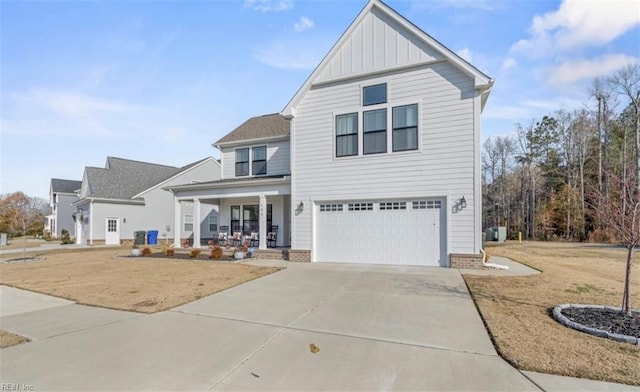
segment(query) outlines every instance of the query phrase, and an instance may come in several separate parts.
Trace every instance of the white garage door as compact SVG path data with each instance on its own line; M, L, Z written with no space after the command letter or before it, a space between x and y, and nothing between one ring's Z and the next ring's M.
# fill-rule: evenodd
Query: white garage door
M438 266L446 266L445 217L444 201L432 199L421 200L369 202L321 203L316 204L316 261L325 262L339 262L381 264Z

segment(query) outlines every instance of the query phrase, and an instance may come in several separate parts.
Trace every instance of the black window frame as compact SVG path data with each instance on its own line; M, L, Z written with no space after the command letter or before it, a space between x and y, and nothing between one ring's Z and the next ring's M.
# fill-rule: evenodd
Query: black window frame
M259 232L259 205L242 205L242 231L243 235L249 235L253 232ZM267 219L266 223L268 232L272 225L272 204L267 204ZM255 209L256 214L255 215L255 219L245 219L245 210L249 211Z
M359 112L353 112L349 113L340 114L335 116L335 136L336 138L335 155L338 158L352 156L358 156L359 144L358 136L359 130ZM355 116L355 129L351 133L345 134L338 134L339 128L339 119L349 116ZM355 146L355 150L348 154L339 154L339 141L348 138L354 138L355 140L353 144Z
M362 90L362 102L363 106L369 106L379 104L387 103L387 83L382 83L363 87ZM384 88L384 92L383 97L378 98L377 95L378 91L382 87Z
M249 172L250 152L248 148L235 149L235 177L249 176ZM242 152L246 152L246 161L239 161L239 154Z
M267 146L255 146L257 147L252 147L251 156L252 161L251 162L251 175L267 175ZM264 159L256 159L255 154L257 150L264 150ZM256 169L257 165L255 164L263 164L263 169L259 170Z
M242 231L242 228L240 224L241 220L240 210L240 206L238 205L232 205L230 208L230 221L231 233L233 236L233 233ZM234 219L234 212L238 213L236 215L235 213L236 218Z
M387 108L383 108L381 109L377 109L365 111L363 113L363 154L367 155L385 153L387 152ZM366 119L368 114L370 113L375 115L375 113L384 113L384 128L380 129L367 130L367 123ZM382 134L384 135L383 139L384 143L383 149L374 151L369 151L367 148L367 138L378 134Z
M392 151L395 152L419 150L419 119L418 104L410 104L408 105L397 106L392 108ZM396 127L395 117L396 113L396 109L408 108L409 107L415 107L415 125L408 126ZM415 133L415 147L403 148L398 148L396 145L396 132L404 132L412 130L412 128Z

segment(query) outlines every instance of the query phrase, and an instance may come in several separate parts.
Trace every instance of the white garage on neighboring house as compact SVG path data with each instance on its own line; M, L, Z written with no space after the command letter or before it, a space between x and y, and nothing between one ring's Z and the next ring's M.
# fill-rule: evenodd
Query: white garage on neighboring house
M353 201L345 202L317 202L315 206L315 254L314 260L328 262L345 262L377 264L388 264L434 266L447 266L447 255L445 201L440 199L417 198L413 200Z

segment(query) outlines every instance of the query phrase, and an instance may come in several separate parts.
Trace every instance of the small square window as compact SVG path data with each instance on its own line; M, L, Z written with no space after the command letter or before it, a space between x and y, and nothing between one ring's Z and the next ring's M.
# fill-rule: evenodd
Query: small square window
M385 103L387 102L387 83L369 86L363 88L363 106Z

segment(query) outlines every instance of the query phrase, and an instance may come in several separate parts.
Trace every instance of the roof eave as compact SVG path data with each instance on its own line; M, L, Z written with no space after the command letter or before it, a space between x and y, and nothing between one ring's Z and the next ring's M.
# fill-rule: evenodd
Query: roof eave
M217 142L212 144L212 146L219 149L227 147L232 147L241 145L261 143L277 141L284 140L288 140L290 136L289 134L285 135L275 136L250 139L241 140L226 142Z
M256 185L277 185L290 183L290 176L286 175L281 178L252 178L245 181L224 182L216 183L209 182L207 183L200 183L179 185L162 188L162 189L174 192L178 191L201 190L206 189L229 188Z

